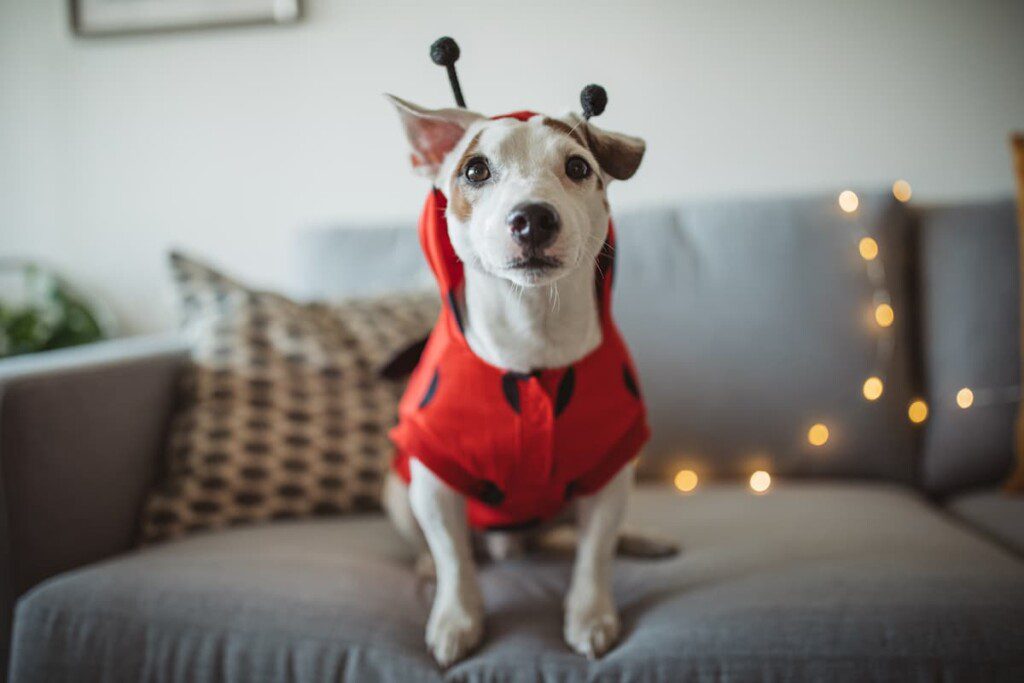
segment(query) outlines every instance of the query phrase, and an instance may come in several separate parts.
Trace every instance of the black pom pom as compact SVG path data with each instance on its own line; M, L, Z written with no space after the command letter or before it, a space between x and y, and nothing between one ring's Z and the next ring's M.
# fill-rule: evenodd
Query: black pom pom
M430 56L432 61L436 64L442 66L451 66L460 58L460 50L457 43L450 37L445 36L440 38L433 43L430 48Z
M430 49L430 57L436 65L445 66L457 105L462 108L466 107L454 65L460 56L460 50L457 44L452 38L446 36L440 38L433 43Z
M589 120L592 116L598 116L603 113L607 105L608 99L606 90L601 86L594 84L590 84L583 88L580 95L580 101L582 106L584 118Z

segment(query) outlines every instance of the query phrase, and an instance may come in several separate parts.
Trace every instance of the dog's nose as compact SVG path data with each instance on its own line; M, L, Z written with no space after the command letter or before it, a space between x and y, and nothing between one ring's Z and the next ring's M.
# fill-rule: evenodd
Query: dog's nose
M551 243L557 234L560 227L560 220L558 214L551 205L541 202L523 203L514 207L507 216L507 222L510 228L513 239L522 247L541 248Z

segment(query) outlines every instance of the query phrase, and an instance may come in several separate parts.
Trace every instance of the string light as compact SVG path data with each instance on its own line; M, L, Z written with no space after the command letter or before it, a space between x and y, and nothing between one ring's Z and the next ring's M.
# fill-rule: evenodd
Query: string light
M859 205L859 198L852 190L846 190L841 192L838 198L838 202L840 207L844 212L849 213L856 211Z
M898 201L903 202L909 201L912 195L912 189L910 185L906 180L901 179L894 182L892 186L892 191L893 195Z
M864 398L870 401L875 401L883 394L884 388L882 380L879 377L873 376L867 378L863 384L862 391Z
M771 478L768 472L761 470L757 470L751 476L749 482L750 488L755 492L760 494L766 492L769 488L771 484Z
M700 482L696 471L685 469L675 474L674 483L679 492L689 493L695 490ZM907 407L907 417L913 424L923 424L929 417L929 406L925 400L916 397ZM869 266L867 271L875 288L875 301L886 301L889 297L885 287L884 272L878 264ZM863 381L862 394L867 401L876 401L884 394L884 382L879 376L869 376ZM862 236L857 245L859 254L864 261L873 262L881 254L878 242L872 237ZM889 303L879 303L874 307L873 316L880 328L890 328L895 320L895 311ZM829 427L823 423L815 423L807 431L807 441L815 447L824 446L830 439ZM750 489L757 494L765 494L771 486L771 476L767 471L757 470L750 475L749 482ZM850 214L856 212L859 206L859 197L851 190L843 190L838 197L838 205L843 212ZM892 195L898 202L909 202L913 193L910 183L903 178L892 183ZM955 400L958 407L965 410L973 406L975 401L975 393L970 387L962 387L956 392ZM1021 394L1021 387L1009 387L1004 391L1007 401L1016 400ZM1002 390L984 389L983 394L983 403L990 401L990 395ZM880 348L885 348L884 337L880 341Z
M810 427L807 437L809 443L814 446L823 446L829 440L829 431L827 425L820 423L816 423Z
M909 420L916 424L922 423L927 419L929 410L926 402L922 399L916 399L909 404L907 412Z
M894 309L888 304L884 303L878 305L875 310L874 316L877 323L880 327L886 328L892 325L894 321Z
M877 242L872 237L865 237L860 240L858 246L859 252L862 258L867 261L872 261L877 257L879 250Z
M958 406L962 409L970 408L974 402L974 393L969 387L963 387L956 393L956 401Z
M692 492L697 486L699 482L699 477L693 470L685 469L678 472L674 479L674 484L679 491L686 493Z

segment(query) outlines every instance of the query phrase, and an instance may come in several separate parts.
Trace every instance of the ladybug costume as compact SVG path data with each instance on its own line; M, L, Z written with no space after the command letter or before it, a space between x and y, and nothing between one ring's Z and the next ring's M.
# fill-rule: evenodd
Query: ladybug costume
M568 367L537 370L528 374L507 371L486 363L472 351L465 338L456 294L463 283L463 267L450 242L445 215L447 199L436 187L427 198L418 227L421 245L438 284L444 305L399 405L399 423L389 434L397 450L391 467L407 483L410 477L409 459L414 457L450 486L465 495L470 526L483 530L529 527L557 514L574 496L591 494L602 488L625 465L636 457L649 436L645 410L631 358L611 315L611 295L614 259L614 232L611 224L595 270L602 341L597 348ZM533 114L519 111L508 116L524 121Z

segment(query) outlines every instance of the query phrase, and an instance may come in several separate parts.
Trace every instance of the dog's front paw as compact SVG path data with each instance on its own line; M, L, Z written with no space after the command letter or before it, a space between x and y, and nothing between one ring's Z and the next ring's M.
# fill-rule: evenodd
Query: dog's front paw
M620 626L618 617L611 596L594 596L588 599L567 599L564 628L564 637L568 645L577 652L593 659L601 656L611 648L618 638Z
M435 660L441 667L445 668L462 659L479 644L483 634L483 611L479 601L436 600L427 623L426 636L426 643Z

